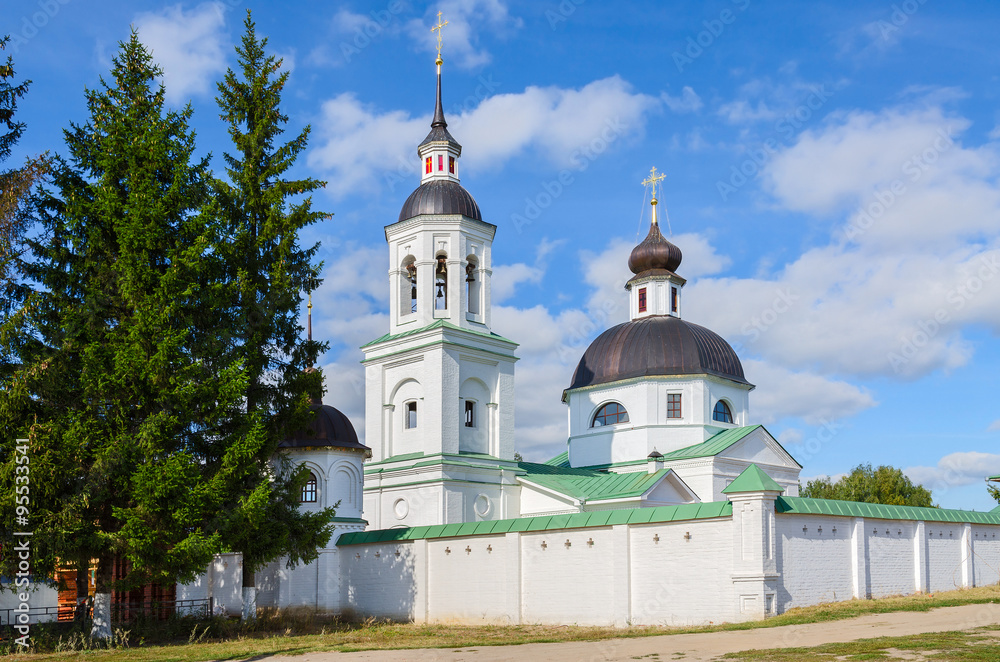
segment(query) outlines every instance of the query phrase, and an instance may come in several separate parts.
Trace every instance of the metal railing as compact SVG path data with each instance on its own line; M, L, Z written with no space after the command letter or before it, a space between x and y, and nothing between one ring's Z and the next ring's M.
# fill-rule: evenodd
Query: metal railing
M213 598L204 599L125 601L111 604L111 620L118 623L132 621L146 615L157 619L164 619L174 615L207 618L213 614ZM77 610L72 604L63 606L29 607L27 611L12 608L0 610L0 627L6 628L17 624L20 615L27 613L29 624L72 621ZM92 617L92 607L89 603L86 607L86 617L89 621Z

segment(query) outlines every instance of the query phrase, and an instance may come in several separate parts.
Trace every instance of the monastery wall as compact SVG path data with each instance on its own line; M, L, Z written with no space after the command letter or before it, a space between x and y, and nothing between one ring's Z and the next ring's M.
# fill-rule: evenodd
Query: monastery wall
M760 618L792 608L842 600L948 590L1000 581L1000 526L780 513L775 516L775 577L760 558L762 573L747 580L745 548L731 517L646 524L630 524L349 545L340 547L343 576L342 605L357 615L417 621L613 625L693 625ZM745 599L747 591L759 590L765 599L759 604Z

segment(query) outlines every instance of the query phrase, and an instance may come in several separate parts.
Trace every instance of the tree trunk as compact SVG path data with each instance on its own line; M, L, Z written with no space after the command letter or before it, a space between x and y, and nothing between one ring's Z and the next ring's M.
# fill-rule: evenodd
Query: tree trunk
M90 566L89 559L85 558L80 558L76 564L76 604L73 617L74 622L81 625L85 622L87 615L87 605L89 597L89 578Z
M99 557L96 572L96 586L93 607L93 618L91 632L91 638L98 640L107 640L112 637L111 620L111 586L113 575L114 556L109 553L104 553Z
M244 622L255 619L257 615L257 589L255 583L255 571L247 569L244 563L242 574L242 609L241 620Z

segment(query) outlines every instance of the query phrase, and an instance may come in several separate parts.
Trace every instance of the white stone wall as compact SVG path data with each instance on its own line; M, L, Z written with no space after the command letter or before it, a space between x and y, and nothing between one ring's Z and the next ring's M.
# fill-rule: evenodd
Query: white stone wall
M203 575L190 584L177 584L176 594L177 600L213 599L214 613L220 615L240 615L242 608L242 563L240 554L229 553L216 555Z
M679 522L631 527L630 538L631 581L632 593L631 598L633 622L646 624L675 625L731 620L734 616L730 602L732 563L731 540L731 520L701 522Z
M779 613L791 608L813 604L851 599L853 595L853 579L851 545L852 541L851 518L841 518L779 515L776 519L777 567L781 580L777 597ZM823 572L816 572L821 567Z
M913 593L927 585L933 591L996 583L1000 577L1000 526L945 524L814 515L774 515L765 501L754 507L775 533L745 531L730 518L624 525L347 546L340 549L344 569L342 585L343 605L358 614L417 621L615 625L691 625L760 618L772 599L771 614L814 604L852 599L856 595L877 597ZM762 545L763 555L745 550ZM749 548L743 544L742 536L751 536ZM774 559L766 559L773 543ZM756 563L758 572L747 572Z
M51 585L41 582L30 582L27 587L16 587L12 581L4 580L0 589L0 610L18 609L21 605L19 594L27 592L29 596L28 602L29 610L29 624L44 623L56 620L56 614L46 615L34 613L30 610L46 608L54 608L58 606L58 590ZM13 616L13 613L3 613L3 624L8 625L8 616Z

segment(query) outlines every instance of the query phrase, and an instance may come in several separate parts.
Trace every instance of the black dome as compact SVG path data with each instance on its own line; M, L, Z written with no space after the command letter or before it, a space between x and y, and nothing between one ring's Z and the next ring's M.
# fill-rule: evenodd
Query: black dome
M422 214L460 214L478 221L482 221L482 216L478 205L470 193L459 184L449 180L433 180L419 186L408 198L404 204L399 215L398 221L403 221Z
M316 413L313 421L304 429L288 435L278 446L282 448L318 447L334 447L369 451L368 447L360 443L355 430L349 419L341 412L332 406L316 402L309 407Z
M612 327L596 338L587 349L578 365L569 389L573 389L633 378L653 376L709 374L747 384L740 360L730 345L720 336L705 328L672 316L650 316Z
M635 275L649 270L662 269L675 273L682 260L682 254L680 249L665 238L660 231L658 224L653 223L646 238L634 248L629 257L628 266Z

